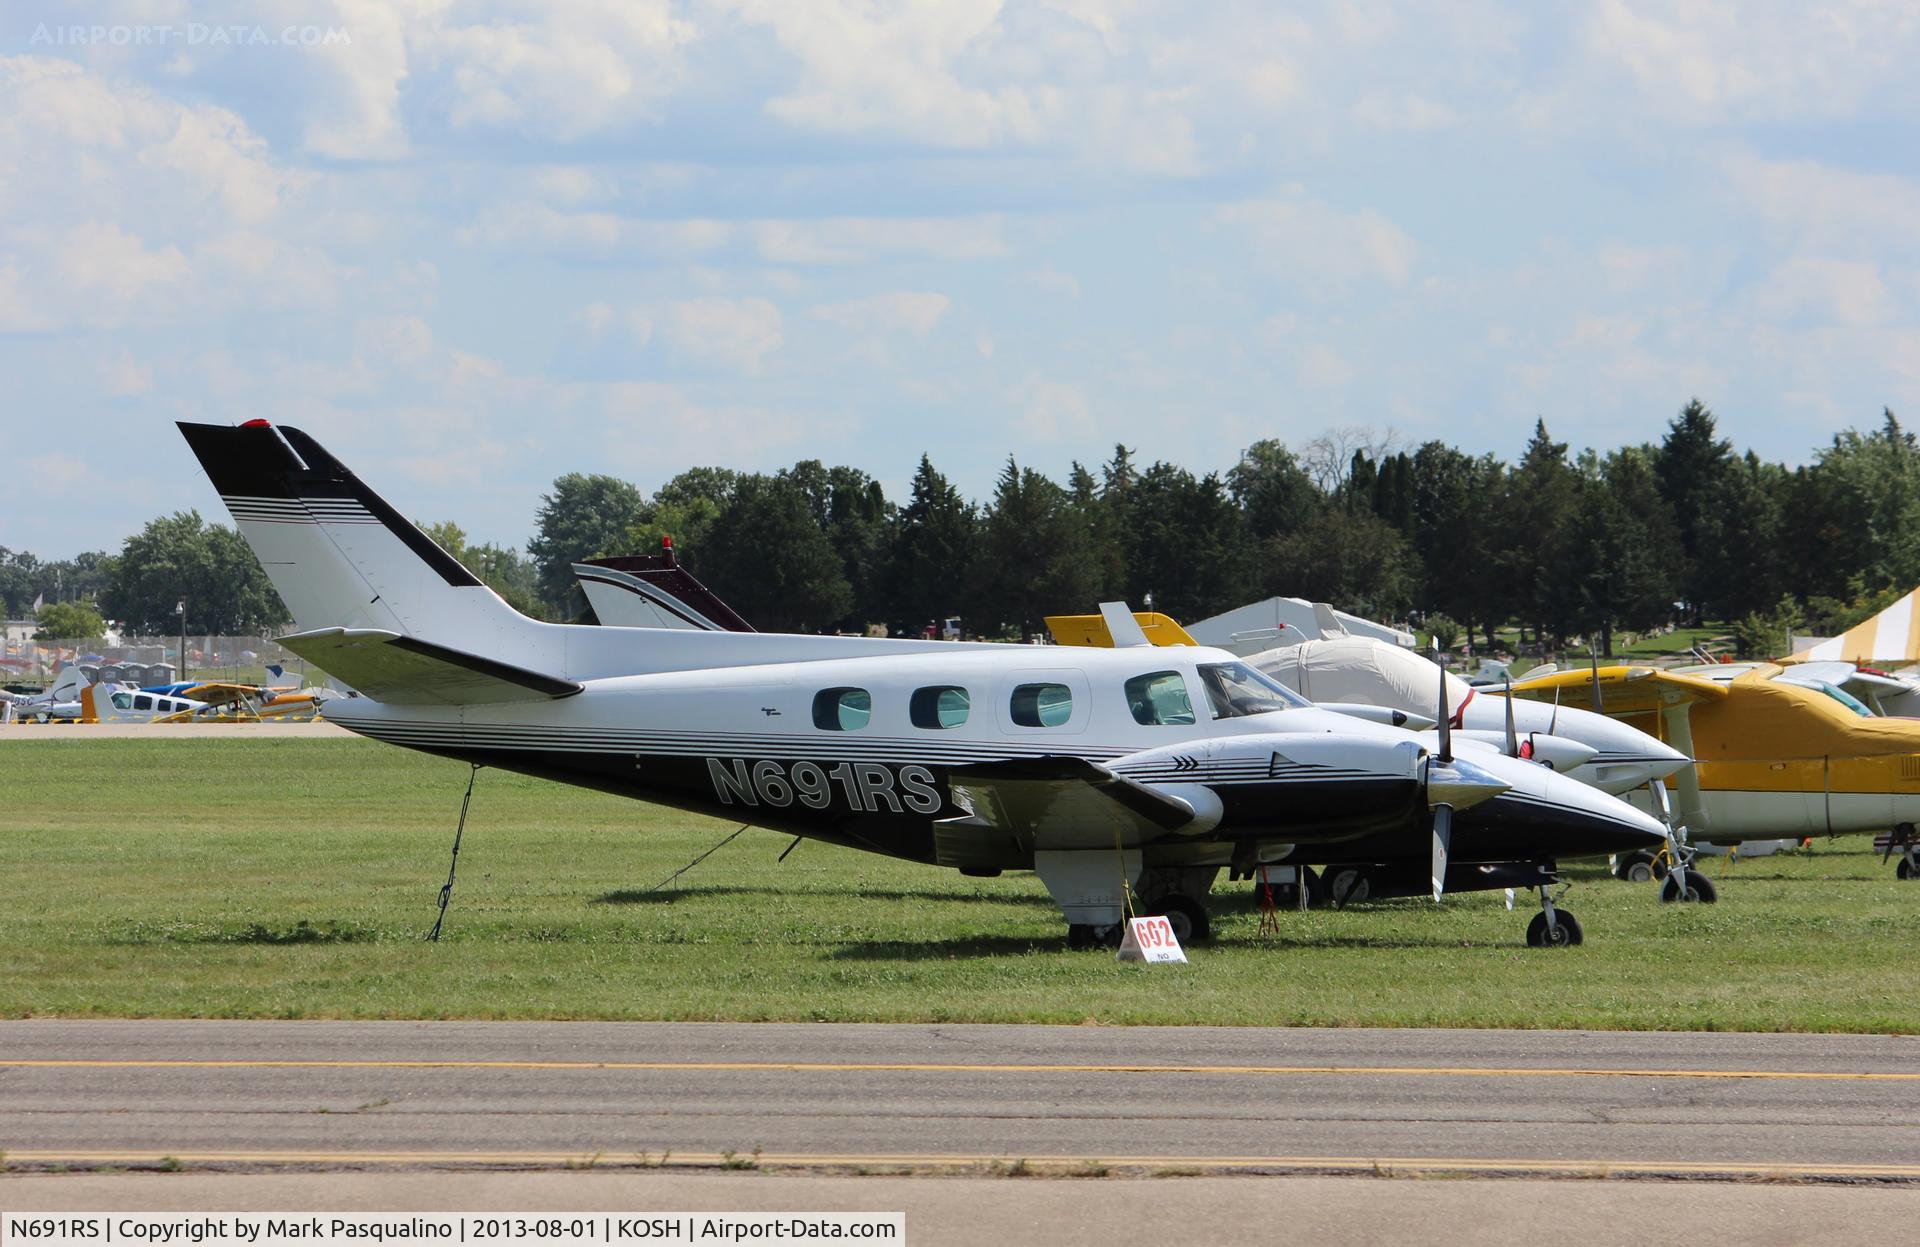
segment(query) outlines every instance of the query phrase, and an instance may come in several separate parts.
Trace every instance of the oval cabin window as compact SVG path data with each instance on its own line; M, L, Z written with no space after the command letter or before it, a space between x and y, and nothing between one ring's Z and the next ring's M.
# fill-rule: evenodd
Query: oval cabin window
M871 696L867 690L858 688L831 688L816 693L813 703L813 722L818 729L830 731L853 731L865 728L871 719Z
M1057 727L1065 725L1072 716L1072 692L1066 685L1055 683L1020 684L1013 691L1010 701L1010 717L1015 724L1022 727Z

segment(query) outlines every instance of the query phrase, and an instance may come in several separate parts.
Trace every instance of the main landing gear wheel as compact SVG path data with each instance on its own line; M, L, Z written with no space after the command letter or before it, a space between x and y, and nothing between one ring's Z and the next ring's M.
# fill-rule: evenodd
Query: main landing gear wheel
M1902 881L1920 878L1920 873L1915 870L1909 861L1904 858L1896 865L1896 877Z
M1089 924L1070 924L1068 928L1067 945L1070 950L1117 949L1121 944L1124 933L1124 924L1095 925Z
M1687 870L1686 875L1686 888L1683 896L1677 877L1669 874L1661 888L1660 899L1661 903L1673 903L1677 902L1711 904L1717 902L1717 890L1711 880L1694 870Z
M1665 872L1652 854L1640 852L1625 856L1620 862L1614 873L1625 882L1644 883L1653 881L1664 876Z
M1154 901L1147 909L1149 916L1166 916L1181 946L1207 941L1210 937L1210 919L1205 907L1190 897L1178 894L1166 894Z
M1343 909L1347 904L1365 902L1371 895L1371 879L1363 868L1347 867L1329 871L1325 877L1324 884L1326 894L1336 909Z
M1563 908L1555 908L1553 925L1549 926L1547 914L1542 912L1535 915L1527 930L1527 944L1537 948L1578 946L1583 943L1583 931L1576 917L1569 911Z

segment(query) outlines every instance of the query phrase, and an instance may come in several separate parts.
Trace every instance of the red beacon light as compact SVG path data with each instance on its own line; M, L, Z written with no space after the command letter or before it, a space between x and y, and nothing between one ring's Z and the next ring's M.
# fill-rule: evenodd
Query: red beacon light
M255 418L242 423L239 427L244 428L268 428L272 427L269 420L262 418Z

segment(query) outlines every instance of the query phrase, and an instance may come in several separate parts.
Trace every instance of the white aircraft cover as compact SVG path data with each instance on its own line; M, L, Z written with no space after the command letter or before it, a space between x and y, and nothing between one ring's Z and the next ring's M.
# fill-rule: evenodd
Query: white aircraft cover
M1322 637L1325 631L1316 617L1314 604L1299 598L1272 597L1187 625L1187 631L1198 644L1226 649L1245 657L1276 647ZM1413 635L1336 610L1331 613L1340 626L1354 636L1372 637L1407 649L1416 646Z
M1401 708L1437 718L1439 671L1433 662L1421 655L1374 638L1350 636L1319 640L1269 650L1249 657L1248 662L1314 702L1344 702ZM1464 679L1447 673L1449 717L1456 715L1474 692Z

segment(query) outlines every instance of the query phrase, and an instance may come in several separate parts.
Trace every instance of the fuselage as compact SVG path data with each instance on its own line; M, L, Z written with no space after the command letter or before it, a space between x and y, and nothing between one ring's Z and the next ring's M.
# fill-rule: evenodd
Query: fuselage
M1239 663L1230 653L1201 648L1109 650L971 645L936 651L591 678L581 693L564 699L460 706L390 705L359 697L328 701L324 717L372 738L910 859L993 870L1030 867L1036 839L958 829L970 812L954 800L950 778L956 770L1013 759L1070 757L1096 762L1131 780L1175 793L1202 788L1218 800L1219 817L1207 826L1132 842L1150 864L1225 864L1244 843L1272 861L1301 844L1407 837L1408 852L1426 853L1425 746L1410 733L1315 709L1279 688L1252 698L1219 693L1221 667ZM1454 858L1462 862L1596 855L1657 841L1658 825L1618 802L1537 767L1487 751L1462 755L1497 775L1510 791L1461 811L1454 825Z
M1268 650L1248 659L1249 663L1311 700L1356 703L1393 708L1430 717L1438 714L1440 674L1432 662L1414 652L1370 638L1341 636ZM1536 732L1563 737L1595 749L1595 756L1566 772L1574 778L1610 794L1621 794L1654 780L1672 777L1687 761L1686 755L1635 727L1592 712L1516 699L1513 711L1516 733L1523 740ZM1449 673L1447 704L1454 724L1472 730L1505 732L1507 699L1473 688Z
M1702 812L1689 821L1695 837L1732 844L1741 839L1884 832L1903 823L1920 823L1920 720L1863 716L1821 689L1770 678L1772 667L1741 674L1726 684L1727 697L1693 703L1686 712L1696 766ZM1648 713L1624 720L1649 732L1671 733L1668 715Z

